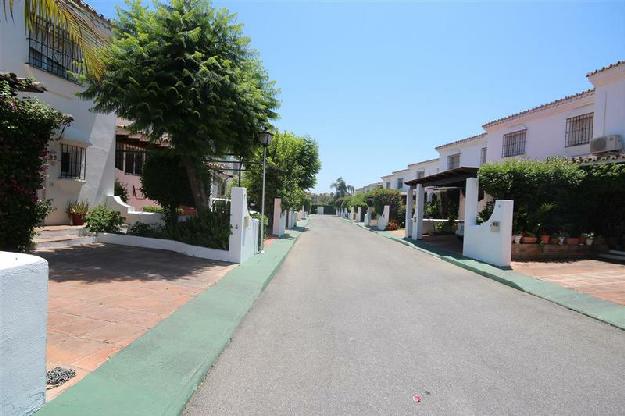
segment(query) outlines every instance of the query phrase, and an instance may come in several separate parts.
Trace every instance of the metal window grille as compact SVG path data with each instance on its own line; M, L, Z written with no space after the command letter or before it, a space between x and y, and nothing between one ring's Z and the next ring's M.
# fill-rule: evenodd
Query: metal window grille
M589 143L593 136L593 119L594 113L589 113L566 119L566 129L565 138L567 147L580 145Z
M448 167L449 170L454 169L460 167L460 153L456 153L458 154L454 154L447 157Z
M65 144L61 144L61 172L60 177L62 178L85 179L86 161L86 149L82 147Z
M123 171L127 174L134 175L141 175L146 153L144 148L141 147L123 143L116 144L115 163L116 168Z
M417 171L416 178L419 179L424 177L425 175L425 171Z
M486 147L482 147L480 151L480 165L486 163L487 148Z
M508 157L525 154L526 136L526 130L519 130L521 131L512 132L504 135L503 142L502 157Z
M32 27L29 31L28 42L29 40L29 59L28 64L42 70L72 81L76 81L75 76L71 73L80 73L83 59L81 50L75 43L71 41L68 32L60 27L41 17L37 17Z
M400 178L402 177L398 178L397 177L396 189L400 190L401 188L402 190L403 186L404 178Z

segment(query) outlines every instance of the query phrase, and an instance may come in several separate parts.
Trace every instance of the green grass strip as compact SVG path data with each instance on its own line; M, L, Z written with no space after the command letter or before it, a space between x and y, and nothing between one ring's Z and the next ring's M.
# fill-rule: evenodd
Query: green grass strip
M186 403L220 354L228 344L233 333L258 296L268 284L303 230L289 230L285 237L272 242L263 255L258 255L232 270L217 283L181 307L171 315L60 396L47 404L38 412L36 416L136 416L179 415Z

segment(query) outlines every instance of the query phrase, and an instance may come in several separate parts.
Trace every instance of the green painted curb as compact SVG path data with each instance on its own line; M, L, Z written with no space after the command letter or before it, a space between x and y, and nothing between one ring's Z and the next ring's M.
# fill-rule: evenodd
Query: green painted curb
M299 223L297 230L289 230L285 237L274 241L264 254L256 256L231 271L215 285L209 288L176 311L169 317L117 354L66 392L50 402L37 412L37 416L161 416L179 415L189 399L212 365L230 341L232 334L257 298L272 279L308 222Z
M362 224L355 224L364 229L445 261L524 292L552 302L587 316L609 324L625 331L625 307L565 288L553 283L544 281L510 270L503 269L489 264L438 248L424 242L399 238L386 231L379 231L366 227Z

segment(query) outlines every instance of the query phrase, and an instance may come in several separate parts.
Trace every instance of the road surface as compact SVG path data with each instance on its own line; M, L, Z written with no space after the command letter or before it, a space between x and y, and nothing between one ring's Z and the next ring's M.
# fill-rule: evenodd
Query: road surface
M188 404L183 415L443 415L625 415L625 332L457 267L330 216L312 216L309 230L301 236L276 276L239 327L229 345Z

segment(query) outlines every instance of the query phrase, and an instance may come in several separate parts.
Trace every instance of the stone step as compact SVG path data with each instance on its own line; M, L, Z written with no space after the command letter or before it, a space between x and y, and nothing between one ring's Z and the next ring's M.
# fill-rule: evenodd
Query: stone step
M36 250L41 250L58 249L70 247L86 245L95 243L95 236L85 236L83 237L77 237L69 239L59 240L53 240L36 242Z
M87 230L84 225L82 226L49 226L38 228L36 229L37 235L35 240L46 240L52 238L62 237L69 236L79 237L85 234Z

